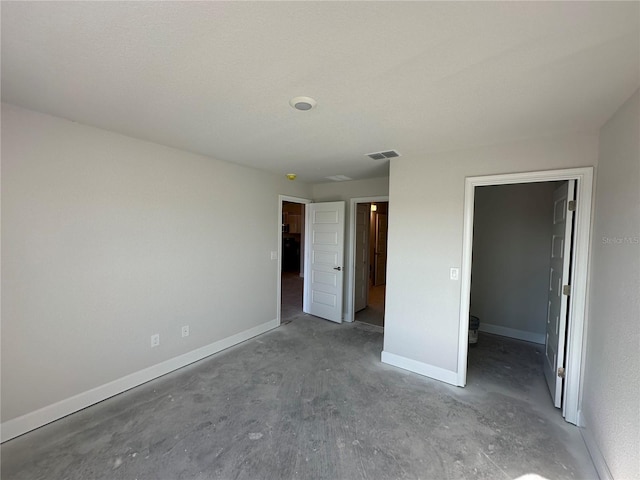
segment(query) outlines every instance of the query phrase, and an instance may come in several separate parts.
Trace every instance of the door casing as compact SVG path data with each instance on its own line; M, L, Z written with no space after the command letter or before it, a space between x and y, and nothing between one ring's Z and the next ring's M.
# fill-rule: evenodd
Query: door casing
M466 385L468 345L468 325L470 302L473 237L473 220L475 187L480 186L571 180L576 180L577 209L575 213L574 248L571 264L572 277L571 298L568 317L565 380L562 411L566 421L583 427L579 413L582 372L584 357L583 347L586 334L587 292L590 237L592 214L594 167L577 168L471 177L465 178L463 240L461 274L461 285L457 380L458 387Z

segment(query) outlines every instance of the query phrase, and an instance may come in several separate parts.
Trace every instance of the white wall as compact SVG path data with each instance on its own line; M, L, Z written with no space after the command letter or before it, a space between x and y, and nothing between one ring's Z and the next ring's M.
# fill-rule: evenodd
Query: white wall
M533 183L476 187L475 194L471 304L470 313L481 318L480 330L544 344L548 297L548 284L552 230L553 192L559 185L555 182Z
M221 340L275 326L277 262L270 259L270 252L278 249L278 194L309 197L310 187L284 178L82 125L8 105L2 105L2 423L10 421L104 385ZM150 349L150 335L160 333L161 345ZM181 339L180 327L189 324L191 335Z
M350 295L348 295L349 284L348 279L351 274L348 269L352 264L352 254L349 250L351 232L349 228L351 212L350 211L350 199L355 198L382 196L389 196L389 177L377 178L353 181L336 182L316 184L312 185L313 201L318 202L345 201L345 232L344 243L345 247L344 266L344 294L343 313L345 318L352 308Z
M460 267L462 252L463 204L465 177L597 165L598 140L596 135L576 134L560 137L531 140L501 145L429 155L419 158L402 157L391 161L390 190L389 245L386 299L384 352L383 357L387 362L393 357L392 363L448 381L455 382L457 369L460 296L460 282L449 280L449 267Z
M615 479L640 478L640 226L640 95L637 91L601 129L599 161L596 184L595 221L593 226L590 295L585 372L583 384L582 412L588 444L595 459L602 458Z

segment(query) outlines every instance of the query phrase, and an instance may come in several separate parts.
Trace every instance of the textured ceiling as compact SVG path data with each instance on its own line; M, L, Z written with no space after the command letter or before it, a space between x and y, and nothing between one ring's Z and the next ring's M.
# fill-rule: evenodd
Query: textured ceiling
M317 182L332 174L363 178L387 175L389 160L373 161L363 154L396 148L404 157L423 158L428 153L559 133L597 130L640 84L640 3L594 2L374 2L2 2L2 101L147 140L278 173L295 172L300 180ZM303 94L319 101L315 109L304 113L290 108L289 99Z

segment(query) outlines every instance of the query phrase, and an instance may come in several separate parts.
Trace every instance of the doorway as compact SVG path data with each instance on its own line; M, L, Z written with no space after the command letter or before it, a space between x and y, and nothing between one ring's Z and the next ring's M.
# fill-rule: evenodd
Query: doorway
M347 295L348 309L346 318L350 321L357 321L384 328L384 320L386 285L387 248L388 226L388 197L371 197L355 198L351 200L350 245L348 250L351 258L351 265Z
M560 181L575 181L576 204L574 214L574 240L572 253L568 259L571 273L571 302L568 309L567 319L565 367L561 373L565 376L561 384L562 394L562 413L566 421L580 426L578 415L583 344L586 304L586 293L593 182L593 167L572 169L487 176L483 177L469 177L465 179L464 221L460 322L458 369L457 385L465 386L467 379L468 343L468 333L471 297L471 278L475 197L477 188L485 186Z
M281 323L287 323L297 316L303 314L304 278L305 224L306 208L311 200L281 196L279 204L279 216L281 223L279 228L278 277L278 317Z
M563 379L555 374L558 370L564 368L567 312L570 297L562 293L562 286L570 284L570 264L572 241L573 213L570 209L575 180L536 182L476 187L475 192L473 232L473 260L471 272L470 314L480 321L479 338L468 358L468 379L473 382L492 373L480 370L483 365L492 368L487 359L497 356L506 362L511 358L508 373L519 378L529 378L527 387L541 389L541 398L547 403L561 408ZM510 379L498 375L495 382L509 384ZM532 352L529 356L521 353L528 350Z
M388 223L388 202L357 203L356 233L355 270L355 316L354 320L376 326L384 327L384 319L386 284L387 245Z

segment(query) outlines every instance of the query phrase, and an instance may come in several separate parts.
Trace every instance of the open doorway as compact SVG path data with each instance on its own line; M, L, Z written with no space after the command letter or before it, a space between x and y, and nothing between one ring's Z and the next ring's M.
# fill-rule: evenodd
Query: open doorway
M570 261L572 248L574 180L483 186L476 188L475 197L473 231L473 260L471 274L470 314L480 322L478 338L468 356L468 382L502 384L506 387L514 383L514 379L527 379L521 388L536 389L537 396L550 405L562 407L562 377L558 377L557 371L564 368L565 356L567 315L570 297L563 293L563 285L570 285Z
M280 292L280 323L287 323L297 316L303 314L304 276L305 220L306 206L308 200L285 197L281 201L280 256L279 278Z
M567 422L580 425L578 410L580 394L581 367L583 360L583 347L587 294L587 270L589 257L591 210L593 190L593 167L561 170L519 173L465 178L463 253L462 260L458 370L457 384L463 387L466 383L469 352L469 338L472 274L472 254L474 247L474 210L477 191L484 186L545 182L563 182L568 188L575 187L575 202L569 204L571 195L568 191L564 199L554 199L554 214L570 212L563 225L573 225L573 244L569 245L556 232L552 234L551 257L563 250L562 261L568 267L561 279L551 271L554 264L550 263L546 286L551 293L552 289L561 300L563 296L570 296L570 303L566 303L566 331L563 336L558 323L558 344L566 349L566 353L556 352L558 362L564 361L563 367L552 372L557 394L552 394L553 401L561 400L562 414ZM551 298L550 292L545 316L547 320L545 336L557 327L548 320L555 318L549 314ZM545 344L544 356L550 353ZM504 278L500 286L507 284Z
M350 290L352 294L353 320L384 328L385 297L386 291L387 244L388 228L388 198L378 199L352 199L352 243L354 247L350 249L352 260L352 286Z

